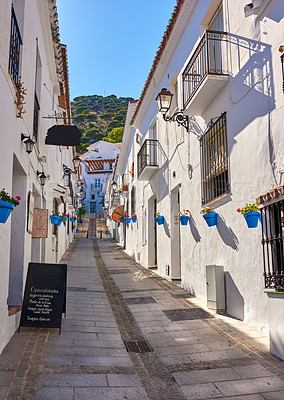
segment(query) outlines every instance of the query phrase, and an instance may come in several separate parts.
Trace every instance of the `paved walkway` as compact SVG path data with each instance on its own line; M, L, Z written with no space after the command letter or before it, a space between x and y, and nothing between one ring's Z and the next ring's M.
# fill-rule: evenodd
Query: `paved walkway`
M106 400L175 400L198 399L255 400L284 400L284 363L267 352L267 338L260 332L235 319L209 313L198 299L188 295L185 291L139 266L124 254L114 242L106 239L77 239L61 261L68 263L67 315L63 322L62 335L58 336L58 330L22 328L20 334L16 334L0 356L0 399L11 400Z

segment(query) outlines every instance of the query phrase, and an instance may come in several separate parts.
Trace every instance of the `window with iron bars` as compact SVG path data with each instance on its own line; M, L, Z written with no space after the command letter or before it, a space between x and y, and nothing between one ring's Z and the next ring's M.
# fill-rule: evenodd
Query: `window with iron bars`
M20 51L22 43L22 41L18 24L15 13L14 9L12 6L11 23L10 45L9 58L9 70L13 79L15 83L19 83L20 77Z
M131 190L131 215L132 215L136 213L136 189L134 185Z
M201 146L201 164L202 186L202 206L221 196L229 191L228 170L227 138L226 127L226 113L223 113L216 121L211 123L206 131L203 135L200 142Z
M276 290L284 290L284 250L283 246L284 232L284 200L280 200L272 204L264 206L261 210L262 224L262 240L263 250L264 272L264 278L265 288L270 288Z

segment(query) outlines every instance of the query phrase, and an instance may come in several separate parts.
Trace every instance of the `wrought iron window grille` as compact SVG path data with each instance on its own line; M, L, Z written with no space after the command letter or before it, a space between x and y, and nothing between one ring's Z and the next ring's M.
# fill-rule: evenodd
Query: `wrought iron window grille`
M15 13L14 9L12 6L11 19L11 27L10 40L9 63L9 70L13 79L14 83L19 83L20 77L20 54L22 42L21 36L18 24Z
M265 206L261 209L262 229L263 263L264 261L264 282L265 288L273 289L277 291L284 291L284 217L284 199Z
M202 206L229 192L228 167L227 141L226 124L226 113L223 113L214 123L211 119L207 129L200 139L201 163L202 189Z

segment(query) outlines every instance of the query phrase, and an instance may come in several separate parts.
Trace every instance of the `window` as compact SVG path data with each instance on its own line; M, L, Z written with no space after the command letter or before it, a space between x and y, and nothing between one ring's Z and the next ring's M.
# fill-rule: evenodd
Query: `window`
M217 120L216 122L211 124L204 134L201 139L201 163L202 185L202 203L203 205L211 201L228 192L229 188L228 175L227 139L226 128L226 113L223 113Z
M265 288L269 288L277 290L284 290L284 250L283 246L284 232L284 201L283 199L272 204L264 206L261 210L262 218L262 242L263 248L264 272Z
M131 190L131 214L132 216L135 212L136 214L136 189L134 185Z
M13 79L15 83L19 83L20 77L20 53L21 49L22 41L18 24L15 13L14 9L12 6L11 23L10 48L9 59L9 70Z
M42 66L38 48L37 46L36 57L36 64L35 79L35 83L34 104L34 108L33 129L33 135L36 141L37 143L38 141L39 119L40 103L39 104L41 86L41 82Z
M91 195L91 199L94 200L95 199L95 195Z

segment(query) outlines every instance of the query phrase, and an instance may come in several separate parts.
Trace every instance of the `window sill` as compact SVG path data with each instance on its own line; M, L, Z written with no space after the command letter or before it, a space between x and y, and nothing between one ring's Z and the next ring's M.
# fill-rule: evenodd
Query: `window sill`
M214 206L217 207L222 205L226 203L230 198L231 193L229 192L227 192L217 198L213 200L212 201L202 205L202 208L210 207Z
M264 293L269 294L279 294L283 295L284 293L284 289L278 291L274 290L265 290Z

